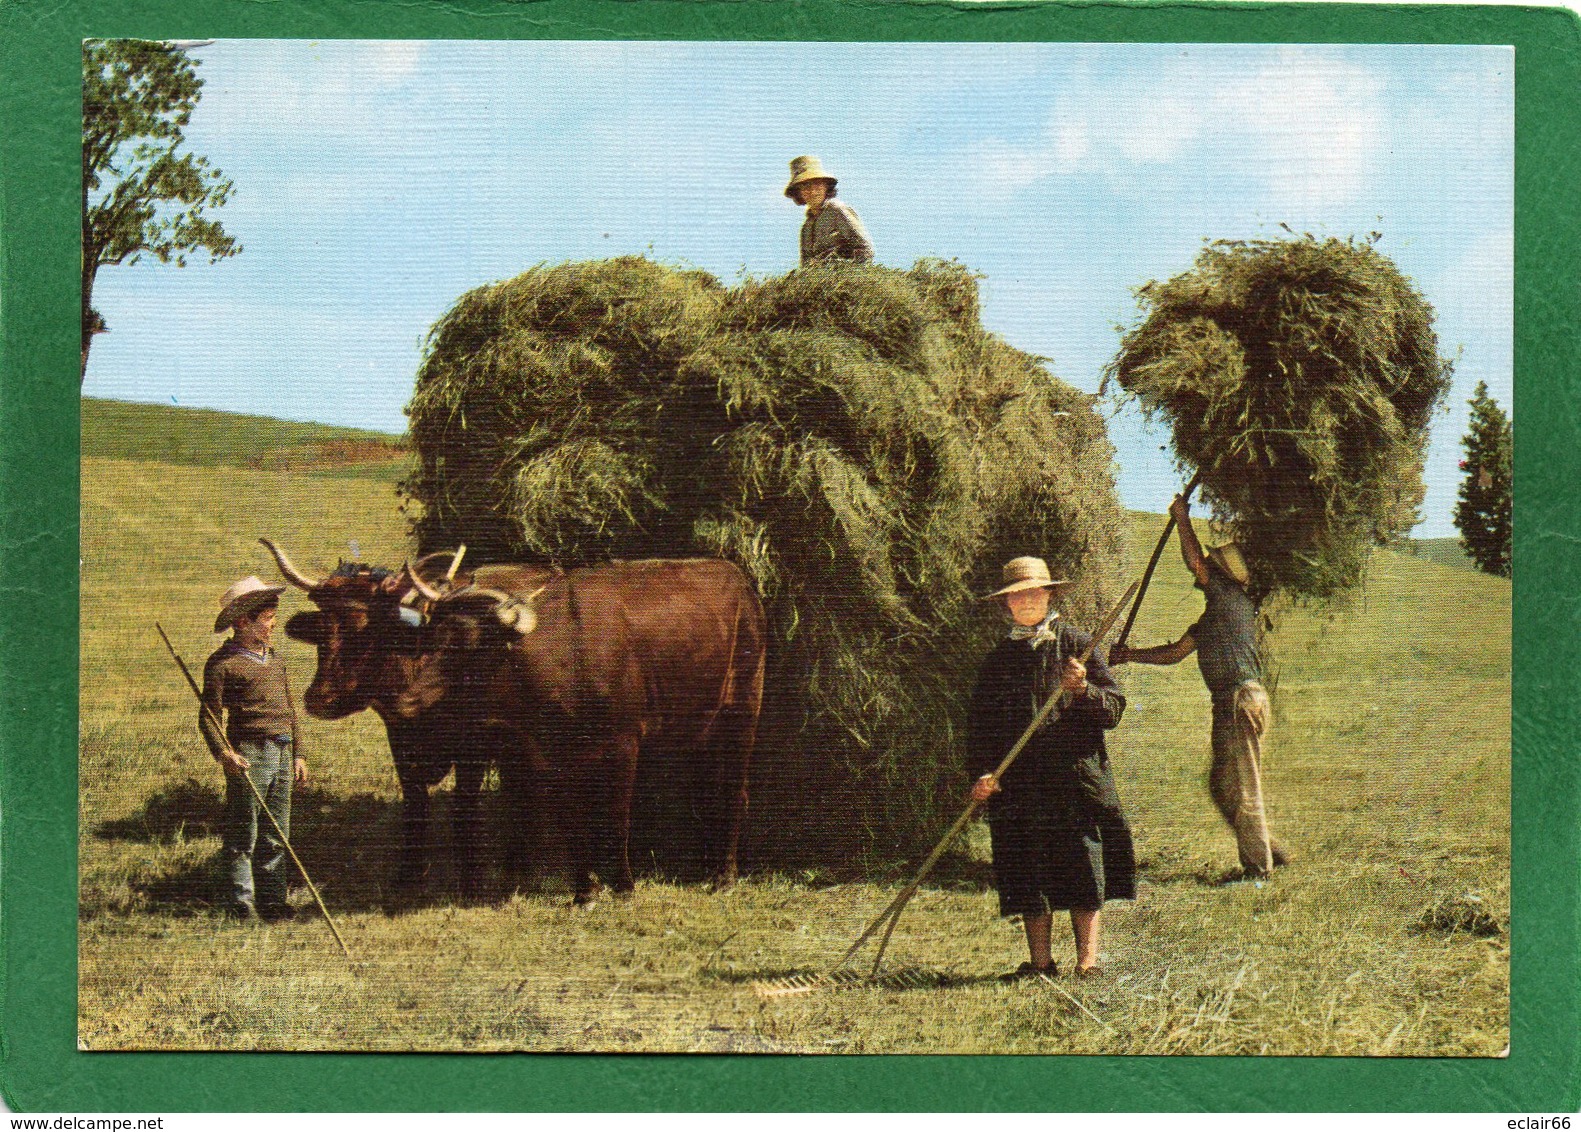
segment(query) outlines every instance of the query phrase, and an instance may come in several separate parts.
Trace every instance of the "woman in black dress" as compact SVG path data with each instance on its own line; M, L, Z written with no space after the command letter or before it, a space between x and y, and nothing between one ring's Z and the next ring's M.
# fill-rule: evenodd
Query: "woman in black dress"
M974 780L972 798L987 803L1001 916L1023 918L1031 958L1016 975L1057 974L1050 943L1052 912L1068 908L1076 944L1078 977L1096 974L1100 915L1104 900L1135 898L1135 864L1132 840L1110 771L1103 733L1119 724L1126 699L1096 652L1084 666L1080 658L1091 637L1065 624L1052 604L1054 588L1066 582L1053 580L1043 559L1023 556L1005 564L1002 588L988 597L1000 603L1011 623L1009 635L989 654L981 668L968 719L968 769ZM998 781L992 772L1056 689L1065 696L1056 721L1044 725Z

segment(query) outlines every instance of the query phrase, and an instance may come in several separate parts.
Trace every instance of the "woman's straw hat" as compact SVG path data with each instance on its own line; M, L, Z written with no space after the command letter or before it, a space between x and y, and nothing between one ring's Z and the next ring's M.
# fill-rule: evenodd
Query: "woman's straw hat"
M783 194L794 200L797 186L810 180L823 180L829 182L831 187L837 184L837 178L825 172L818 157L809 155L793 158L790 162L791 179Z
M233 584L220 599L221 610L215 622L214 633L220 633L229 628L240 618L277 599L286 587L282 585L269 586L254 575Z
M1047 563L1041 557L1023 556L1011 560L1002 567L1002 580L1005 584L998 590L985 596L984 600L990 600L1010 593L1033 589L1069 584L1067 579L1052 579Z
M1206 553L1208 558L1222 571L1242 587L1248 586L1250 581L1249 571L1241 551L1237 544L1233 542L1211 548Z

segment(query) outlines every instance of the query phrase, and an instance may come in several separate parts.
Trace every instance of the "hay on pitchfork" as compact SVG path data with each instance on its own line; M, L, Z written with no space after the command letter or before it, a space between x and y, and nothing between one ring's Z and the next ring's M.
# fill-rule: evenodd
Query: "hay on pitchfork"
M1424 491L1422 468L1430 418L1450 387L1451 362L1439 356L1431 307L1392 262L1369 243L1307 237L1281 241L1221 241L1205 247L1190 270L1162 283L1150 282L1137 291L1145 317L1125 338L1108 374L1172 431L1175 456L1184 474L1201 470L1204 495L1245 553L1258 592L1325 602L1359 583L1372 546L1398 539L1414 526Z

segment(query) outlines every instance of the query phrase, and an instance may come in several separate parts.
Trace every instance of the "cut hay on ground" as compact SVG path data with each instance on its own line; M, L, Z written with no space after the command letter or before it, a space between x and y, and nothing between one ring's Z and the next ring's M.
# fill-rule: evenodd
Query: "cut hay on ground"
M632 258L541 267L463 296L433 330L408 414L420 467L405 489L421 510L415 525L423 551L466 542L480 560L546 560L568 565L615 557L721 555L745 568L765 599L773 629L765 738L753 795L759 846L780 862L811 851L894 850L927 838L959 799L955 727L994 620L973 597L994 587L999 565L1014 554L1037 553L1075 580L1075 617L1088 620L1117 590L1123 555L1110 445L1092 400L981 328L976 279L958 264L924 260L910 271L839 263L725 288L708 275Z
M1163 283L1151 282L1138 290L1145 320L1126 335L1109 375L1172 429L1176 458L1186 474L1201 469L1204 494L1244 550L1259 591L1325 601L1358 584L1371 547L1394 540L1414 527L1424 491L1421 470L1431 416L1449 388L1451 363L1438 355L1432 310L1391 261L1366 243L1307 237L1288 241L1218 242L1203 249L1192 269Z

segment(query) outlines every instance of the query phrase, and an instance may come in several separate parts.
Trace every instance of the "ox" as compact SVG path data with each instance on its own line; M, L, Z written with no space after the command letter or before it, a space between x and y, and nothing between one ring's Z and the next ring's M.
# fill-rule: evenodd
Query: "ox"
M543 811L561 822L579 903L594 896L594 874L622 894L634 886L629 859L631 816L639 760L660 765L664 787L687 797L701 837L702 858L716 885L727 886L736 878L738 845L747 810L749 768L761 705L766 656L766 622L760 602L740 569L719 559L618 561L547 575L537 567L488 567L476 572L473 588L442 595L414 576L411 583L434 605L424 653L397 710L403 718L423 719L436 709L458 712L469 735L489 734L502 754L502 782L542 799Z
M615 562L562 572L543 567L491 565L461 579L461 588L443 592L426 580L434 555L417 570L361 587L382 589L377 601L347 602L344 587L305 579L275 550L283 574L312 594L327 622L314 626L321 662L306 706L317 716L334 705L345 715L359 699L379 712L389 730L398 770L408 764L415 792L401 779L409 806L455 762L458 830L471 831L487 750L496 751L503 785L515 803L533 797L561 825L580 903L595 894L594 874L621 893L633 888L628 846L638 758L662 765L664 788L683 792L700 829L704 862L721 887L736 879L738 841L746 816L748 773L761 703L766 651L763 607L739 569L721 560ZM432 620L415 642L400 632L399 605L414 592L426 603ZM471 836L457 836L457 846L470 854ZM420 816L408 815L409 846Z
M423 636L413 599L419 597L410 572L397 573L357 563L343 564L322 580L307 576L269 539L260 540L273 554L285 580L306 591L319 610L292 616L284 626L288 635L317 647L318 667L303 699L310 715L331 721L371 708L384 723L402 795L402 855L395 881L404 888L420 881L426 864L431 790L455 766L456 784L452 817L457 871L464 889L475 886L475 852L479 794L489 760L462 742L456 713L440 707L419 718L402 717L397 708L421 664ZM443 586L440 576L453 561L451 553L426 556L416 572ZM463 585L471 580L465 570L453 581Z

